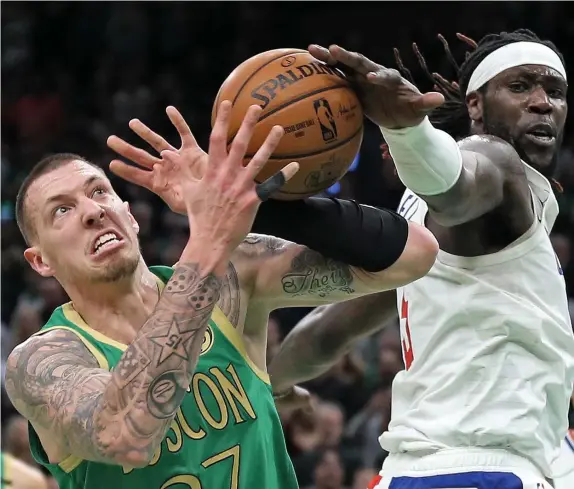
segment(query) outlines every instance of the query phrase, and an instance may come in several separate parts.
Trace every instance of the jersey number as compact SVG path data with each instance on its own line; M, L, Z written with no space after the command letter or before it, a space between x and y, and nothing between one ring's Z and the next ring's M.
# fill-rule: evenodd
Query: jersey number
M220 462L228 458L232 459L231 473L229 489L238 489L239 480L240 446L236 445L209 458L201 463L201 464L205 469ZM190 474L185 474L172 477L163 484L160 489L168 489L168 488L179 484L186 485L191 489L203 489L200 481L197 477Z
M414 359L409 321L409 305L407 300L406 302L404 295L403 295L402 299L400 315L401 320L404 320L405 327L404 328L404 334L403 332L403 328L400 328L401 339L403 354L406 370L409 370Z

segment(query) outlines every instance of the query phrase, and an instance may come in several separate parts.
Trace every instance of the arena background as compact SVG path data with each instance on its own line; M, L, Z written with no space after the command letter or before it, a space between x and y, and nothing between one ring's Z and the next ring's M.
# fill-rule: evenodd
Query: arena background
M416 40L432 69L451 79L455 75L435 34L442 33L449 41L457 59L462 60L467 47L455 39L456 31L477 39L490 32L528 28L553 41L564 53L570 77L574 79L574 18L567 14L567 2L425 2L421 3L337 2L198 2L185 3L2 2L2 140L1 163L2 205L2 305L2 380L5 360L11 349L39 329L55 307L68 300L56 281L42 279L31 271L23 259L24 244L14 220L13 207L18 186L31 166L48 152L76 152L106 167L113 156L104 142L111 133L134 140L126 123L135 116L177 142L164 110L169 103L182 110L198 140L205 148L210 128L210 109L220 84L234 67L256 53L282 47L305 48L309 43L336 44L361 52L386 66L394 66L392 47L398 47L423 89L429 89L409 46ZM389 421L390 385L395 373L403 368L396 323L372 340L363 342L333 370L308 386L321 402L314 416L296 415L284 421L289 446L302 487L321 489L362 488L385 456L376 439ZM174 264L186 241L186 220L173 215L153 194L113 179L121 195L128 200L140 225L143 254L149 264ZM381 158L379 131L367 123L364 141L352 171L329 192L368 204L395 208L403 189L394 172L392 161ZM565 272L573 312L574 275L571 253L574 218L574 115L569 115L558 178L565 190L559 197L562 212L552 238ZM2 390L2 448L30 462L25 424L18 418ZM283 337L308 310L289 309L273 315L269 322L269 358Z

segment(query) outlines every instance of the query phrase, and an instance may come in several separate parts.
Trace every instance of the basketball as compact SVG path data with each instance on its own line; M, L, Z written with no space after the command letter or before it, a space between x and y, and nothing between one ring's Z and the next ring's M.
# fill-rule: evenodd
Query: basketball
M229 100L233 103L229 131L229 144L233 140L249 107L255 104L260 105L263 110L257 124L246 155L245 165L262 144L273 126L280 125L285 129L285 134L268 162L255 180L260 183L268 178L292 161L300 162L300 170L273 198L284 200L301 199L321 192L343 177L351 165L360 148L363 135L363 112L358 98L341 72L313 58L308 51L297 49L277 49L259 54L245 61L232 72L220 87L213 107L211 120L213 125L219 104L224 100Z

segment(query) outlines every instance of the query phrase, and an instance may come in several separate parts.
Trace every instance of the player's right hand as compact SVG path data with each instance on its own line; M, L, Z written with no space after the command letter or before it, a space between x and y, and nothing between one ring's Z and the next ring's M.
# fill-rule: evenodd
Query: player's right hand
M192 155L185 152L168 149L161 152L162 159L175 168L181 168L178 192L183 201L189 221L191 239L230 254L244 239L251 229L259 204L284 185L299 170L299 164L291 162L271 178L260 184L255 183L254 178L262 170L284 134L283 127L274 126L265 140L248 164L244 167L244 158L262 109L255 105L250 107L229 149L227 147L229 123L232 104L228 101L222 101L210 138L207 164L202 175L198 175L193 169ZM191 133L182 118L176 126L185 146Z
M441 105L444 101L444 96L437 92L421 93L417 87L402 77L397 70L387 68L372 61L360 53L352 52L334 44L328 48L317 45L310 45L309 52L317 59L341 69L345 73L355 89L361 101L365 115L378 126L390 129L394 129L415 126L422 122L431 110Z

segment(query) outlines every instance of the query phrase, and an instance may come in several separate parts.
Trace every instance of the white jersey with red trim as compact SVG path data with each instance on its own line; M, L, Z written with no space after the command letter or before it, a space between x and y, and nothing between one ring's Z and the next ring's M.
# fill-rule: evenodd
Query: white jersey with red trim
M562 441L560 453L558 458L553 465L553 480L555 489L574 489L574 430L569 430L567 434Z
M392 453L415 452L427 453L444 448L479 447L504 448L526 457L540 468L545 476L551 477L551 464L557 458L561 441L567 429L567 413L574 380L574 336L568 310L564 276L548 236L558 213L558 206L548 180L526 164L536 218L530 230L518 240L497 253L469 258L455 256L441 250L433 267L427 276L397 290L402 345L406 369L395 377L392 395L392 418L388 430L380 438L381 447ZM400 203L399 213L412 222L424 224L428 208L423 200L407 189Z

